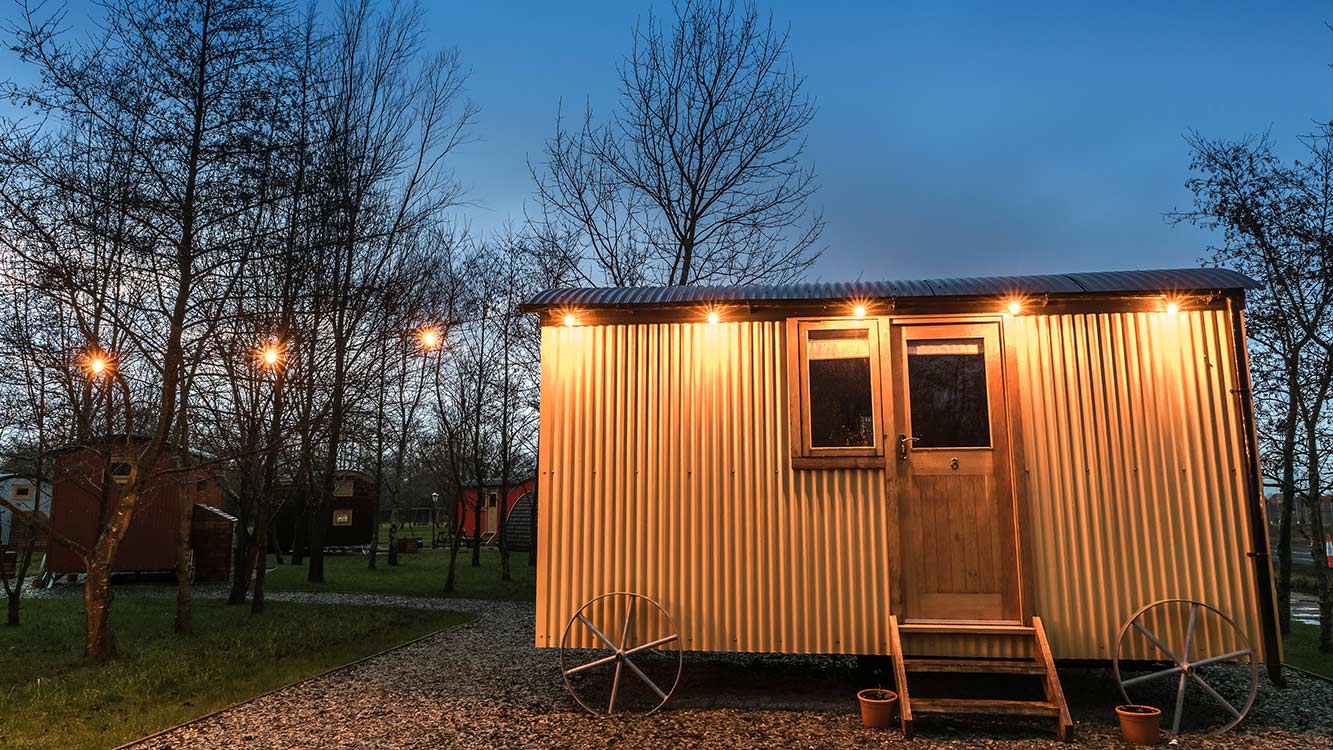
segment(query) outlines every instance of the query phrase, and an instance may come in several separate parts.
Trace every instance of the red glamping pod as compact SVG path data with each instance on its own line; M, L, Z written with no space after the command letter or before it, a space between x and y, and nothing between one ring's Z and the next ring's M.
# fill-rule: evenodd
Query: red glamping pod
M165 572L175 570L181 489L188 493L194 508L191 537L195 569L208 578L226 579L236 519L222 512L222 490L216 466L205 453L192 452L193 466L178 469L176 452L169 448L153 467L138 466L139 471L150 475L129 527L115 554L113 573ZM93 547L104 516L111 513L102 491L104 453L110 450L112 482L128 483L132 466L139 462L149 442L149 437L120 435L95 444L73 445L63 449L56 455L51 498L51 525L57 532L85 546ZM49 545L44 570L54 575L85 573L82 557L53 540Z

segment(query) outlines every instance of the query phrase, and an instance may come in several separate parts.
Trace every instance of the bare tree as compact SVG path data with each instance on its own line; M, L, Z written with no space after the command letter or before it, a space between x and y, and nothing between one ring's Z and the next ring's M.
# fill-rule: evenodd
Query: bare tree
M653 15L634 30L632 50L620 66L620 107L606 124L598 125L588 110L578 131L566 131L563 117L557 117L555 136L546 144L544 165L530 165L542 209L532 222L552 226L578 243L561 250L561 257L584 283L643 284L749 283L786 280L802 273L816 261L823 217L807 205L816 188L813 172L805 163L804 131L815 115L815 105L805 94L803 79L790 59L787 36L750 3L738 8L732 0L684 0L674 6L674 18L666 25Z
M1263 283L1264 288L1251 297L1247 317L1252 342L1258 402L1269 413L1267 442L1280 458L1265 465L1265 472L1283 491L1283 504L1278 541L1279 573L1277 583L1280 616L1284 632L1290 629L1292 506L1301 495L1312 517L1309 542L1320 602L1320 650L1333 652L1333 598L1322 546L1324 530L1319 500L1330 486L1327 462L1331 444L1326 424L1333 380L1333 125L1325 125L1303 139L1307 158L1287 165L1277 157L1267 136L1231 141L1206 139L1196 133L1189 136L1194 176L1186 184L1195 195L1194 210L1170 214L1171 218L1221 230L1224 243L1212 249L1213 261L1237 268Z

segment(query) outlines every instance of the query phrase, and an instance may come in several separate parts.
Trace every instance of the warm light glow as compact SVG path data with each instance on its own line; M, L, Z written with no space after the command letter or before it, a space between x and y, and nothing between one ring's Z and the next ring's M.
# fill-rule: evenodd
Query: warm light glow
M1013 300L1008 303L1007 310L1010 315L1017 315L1021 310L1021 306L1020 302L1016 300Z
M571 313L567 313L564 317L563 322L565 326L571 327L576 325L577 321L576 317Z
M267 365L272 366L278 363L279 357L278 351L271 346L264 349L262 356L263 362Z
M716 311L712 311L708 313L707 319L710 324L715 324L719 323L720 319L719 315Z
M859 304L854 307L854 316L859 319L860 318L864 318L866 314L866 309L865 305Z
M88 362L88 368L91 373L95 375L101 375L107 370L107 362L102 356L93 356Z
M1165 311L1170 315L1175 315L1179 310L1178 302L1171 301L1166 304Z
M428 350L432 350L440 345L440 338L438 332L433 328L424 328L419 334L419 337L422 348Z

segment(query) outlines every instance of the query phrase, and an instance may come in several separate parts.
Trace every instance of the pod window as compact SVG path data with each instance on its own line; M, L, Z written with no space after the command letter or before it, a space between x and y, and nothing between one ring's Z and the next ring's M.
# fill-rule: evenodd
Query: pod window
M874 321L813 321L798 323L796 327L799 354L796 378L799 382L794 426L799 437L799 457L839 459L881 455L880 368L878 329Z
M26 500L32 497L33 488L31 484L16 484L13 488L13 500Z
M133 463L129 461L115 461L111 467L111 477L113 481L118 484L128 484L130 480L133 469Z

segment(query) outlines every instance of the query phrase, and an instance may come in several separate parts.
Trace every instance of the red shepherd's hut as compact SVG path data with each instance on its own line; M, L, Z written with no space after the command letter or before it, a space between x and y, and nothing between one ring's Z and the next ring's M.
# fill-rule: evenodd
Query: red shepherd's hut
M166 572L176 568L176 544L180 514L179 492L185 488L196 508L191 538L197 579L226 578L235 522L230 516L213 512L222 506L222 491L216 466L200 454L193 454L196 465L185 470L177 470L177 454L170 450L153 466L138 466L140 476L149 475L126 535L119 545L112 572ZM149 438L117 436L99 445L82 445L65 448L56 456L51 497L51 524L57 532L91 549L109 508L103 501L104 452L109 448L111 457L110 474L112 481L120 485L129 481L131 469L147 446ZM48 550L45 570L56 575L84 573L84 563L79 555L59 544L51 543ZM199 523L201 511L212 523ZM199 560L200 553L210 559Z
M506 522L506 537L507 547L512 550L527 550L530 538L530 526L532 515L532 495L536 478L529 477L511 480L502 508ZM492 543L498 534L501 509L499 498L503 483L497 479L486 479L479 485L482 494L481 509L481 536L483 543ZM472 539L478 518L477 507L478 487L474 485L463 489L463 500L459 510L465 539Z

